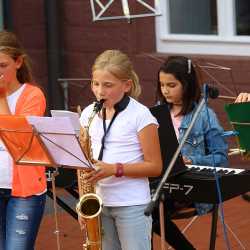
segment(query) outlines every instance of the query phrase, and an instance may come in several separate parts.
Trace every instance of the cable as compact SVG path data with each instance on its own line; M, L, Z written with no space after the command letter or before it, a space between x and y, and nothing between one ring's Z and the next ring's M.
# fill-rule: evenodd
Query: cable
M226 226L224 220L224 215L222 198L220 185L219 183L219 179L218 175L216 171L215 160L215 156L213 152L212 153L212 158L214 170L214 174L216 182L216 187L219 200L219 207L220 211L219 215L221 219L221 221L223 228L223 233L226 244L228 250L232 250L231 249L229 242ZM204 105L205 110L206 110L209 129L213 128L212 127L210 119L208 106L207 102L208 96L208 85L204 84L203 89L205 102Z

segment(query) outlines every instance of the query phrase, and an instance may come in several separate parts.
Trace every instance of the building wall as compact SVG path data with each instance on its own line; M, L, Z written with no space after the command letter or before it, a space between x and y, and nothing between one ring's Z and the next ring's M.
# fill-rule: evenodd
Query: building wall
M142 71L149 70L143 53L151 53L155 51L154 26L154 18L152 17L134 20L129 23L125 20L106 21L92 22L91 8L87 1L64 1L63 19L64 35L65 70L62 77L71 78L91 78L91 67L96 56L107 49L119 49L125 52L129 55L135 66L136 72ZM76 87L72 87L72 93L70 93L70 99L74 102L73 106L75 106L76 102L81 103L83 106L90 101L92 95L89 91L89 82L79 82L85 87L78 89ZM143 73L140 77L143 84L149 88L151 79ZM116 5L113 9L119 10L120 6ZM144 96L147 96L147 91L144 90ZM120 14L119 11L112 13L115 14ZM79 97L79 89L82 93ZM149 99L144 97L145 100Z
M155 105L155 92L157 73L159 67L162 62L168 55L160 54L156 53L155 40L154 17L134 19L130 22L123 20L102 21L94 22L93 23L89 1L83 0L63 0L58 2L60 6L60 23L62 50L63 71L60 76L62 78L91 78L91 67L96 56L103 51L107 49L119 49L127 53L130 57L139 76L142 88L141 102L149 106ZM57 83L48 83L48 79L47 75L48 71L46 36L46 19L44 13L44 1L40 0L17 0L12 2L12 6L14 30L23 42L24 46L32 58L33 62L35 76L38 82L42 84L46 90L49 84L59 84ZM208 70L208 73L204 72L201 75L202 82L214 84L220 89L222 95L236 96L239 91L250 91L249 78L250 80L250 57L214 56L205 56L201 55L197 56L185 55L190 57L196 65L204 65L208 63L213 63L231 68L231 71L215 70ZM70 109L74 109L79 103L83 108L94 99L89 87L89 81L85 80L83 81L69 81L69 100L68 104ZM230 128L224 110L224 103L233 101L224 99L210 101L211 106L215 108L220 120L225 128ZM120 14L120 7L117 0L111 14ZM140 6L133 3L134 10L138 12L142 11ZM238 164L239 159L234 158L233 163Z
M13 21L13 30L17 35L21 41L25 49L31 58L32 62L32 66L34 74L35 80L44 87L45 91L47 90L48 80L47 76L48 72L47 65L47 61L46 28L46 22L44 14L44 5L43 0L38 0L34 1L30 0L18 0L16 1L11 1L11 17Z

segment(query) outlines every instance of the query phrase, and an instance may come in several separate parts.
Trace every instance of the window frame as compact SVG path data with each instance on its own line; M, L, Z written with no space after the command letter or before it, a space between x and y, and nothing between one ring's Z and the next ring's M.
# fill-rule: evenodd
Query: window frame
M235 11L234 0L217 0L218 24L218 34L214 35L174 34L170 34L169 29L169 22L170 22L168 14L169 12L169 0L160 1L160 8L162 11L162 15L156 18L155 26L156 34L156 42L157 52L161 53L190 54L219 55L229 55L246 56L250 56L250 36L236 35L235 16Z

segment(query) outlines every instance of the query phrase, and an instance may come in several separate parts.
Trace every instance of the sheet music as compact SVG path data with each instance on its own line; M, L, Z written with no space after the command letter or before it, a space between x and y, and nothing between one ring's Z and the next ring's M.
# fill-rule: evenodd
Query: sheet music
M53 118L54 117L69 117L73 127L77 135L78 137L80 133L80 126L79 115L78 113L66 110L52 110L50 111Z
M226 112L229 120L234 130L238 133L237 137L237 141L239 145L240 150L243 150L243 156L246 156L246 158L250 158L250 132L249 134L250 128L250 102L241 102L243 103L238 103L226 104L225 107Z
M31 125L35 128L46 147L54 160L56 164L64 166L73 167L79 167L88 168L92 167L91 163L86 159L83 153L78 140L76 134L69 117L44 117L29 116L27 119Z

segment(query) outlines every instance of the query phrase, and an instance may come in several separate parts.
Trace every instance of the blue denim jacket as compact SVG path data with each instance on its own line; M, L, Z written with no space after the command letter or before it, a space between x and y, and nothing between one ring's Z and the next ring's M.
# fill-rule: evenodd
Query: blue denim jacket
M219 123L215 113L212 109L208 108L209 120L208 120L207 111L205 107L200 111L200 113L181 151L182 155L193 161L192 164L196 165L217 166L228 167L228 155L227 157L228 146L226 142L222 136L224 130L222 128ZM195 109L183 117L179 131L179 136L178 140L181 141L191 121L195 111ZM212 208L212 204L199 203L195 203L195 206L199 215L205 214ZM210 120L211 128L208 122Z

